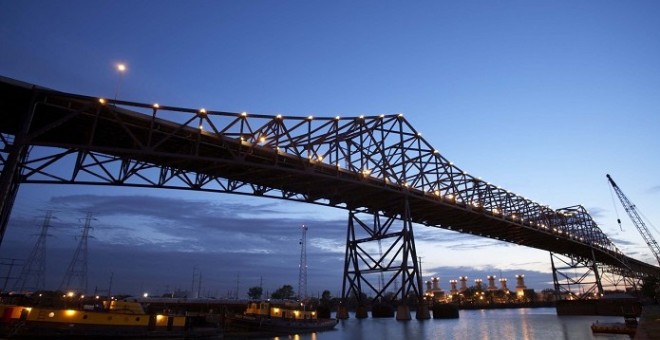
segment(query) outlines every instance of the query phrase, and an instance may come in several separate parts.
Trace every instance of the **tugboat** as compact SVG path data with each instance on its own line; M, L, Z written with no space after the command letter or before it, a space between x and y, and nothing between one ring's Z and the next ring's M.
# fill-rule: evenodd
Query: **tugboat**
M635 335L638 323L636 316L631 314L632 315L625 315L623 324L619 322L613 323L602 323L596 322L591 325L592 333L598 333L621 334L627 334L631 336L631 337Z
M226 319L231 328L240 328L252 331L286 334L315 332L333 329L337 324L339 320L330 318L324 319L319 319L316 310L307 310L304 303L289 301L282 301L278 302L270 301L263 301L259 302L250 302L243 314L237 314L227 315Z
M209 337L217 335L221 332L218 327L195 328L191 327L189 317L184 315L156 314L146 314L141 304L136 301L122 300L113 300L93 305L85 305L80 309L65 309L34 306L30 307L18 305L0 305L0 338L41 338L45 337L86 339L93 338L191 338Z

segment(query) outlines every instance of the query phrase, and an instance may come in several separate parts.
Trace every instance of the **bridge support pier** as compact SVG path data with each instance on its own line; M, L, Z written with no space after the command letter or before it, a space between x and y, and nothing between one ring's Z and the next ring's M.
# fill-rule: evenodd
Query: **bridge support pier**
M394 216L383 216L381 212L353 211L349 212L345 258L342 297L345 304L351 300L359 306L364 306L367 302L367 293L374 297L372 301L377 302L395 303L398 298L397 320L410 319L410 311L407 305L408 299L415 299L419 304L423 304L422 283L418 265L413 233L407 199L401 214Z
M7 153L6 157L0 157L0 164L2 168L0 175L0 246L2 243L9 219L21 180L21 166L27 158L28 152L28 135L34 112L34 95L22 122L22 127L18 134L12 137L4 134L0 135L0 149ZM3 114L10 114L9 111Z
M603 290L599 268L595 259L591 259L578 257L570 257L550 252L555 294L557 299L588 299L599 298L603 295Z

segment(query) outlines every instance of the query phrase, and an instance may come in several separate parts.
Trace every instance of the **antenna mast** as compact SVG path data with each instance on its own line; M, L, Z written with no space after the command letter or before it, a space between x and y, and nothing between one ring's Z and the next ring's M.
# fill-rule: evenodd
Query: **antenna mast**
M300 258L299 271L298 294L298 300L304 300L307 296L307 269L306 246L306 235L308 227L302 224L302 236L300 240L301 249Z

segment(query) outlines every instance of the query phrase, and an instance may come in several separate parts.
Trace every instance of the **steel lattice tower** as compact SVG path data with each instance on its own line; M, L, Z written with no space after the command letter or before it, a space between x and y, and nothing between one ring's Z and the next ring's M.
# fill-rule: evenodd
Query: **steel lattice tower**
M50 222L52 218L52 211L47 211L41 229L38 239L19 275L19 276L14 286L14 290L21 292L31 289L34 291L43 290L45 287L45 275L46 265L45 261L46 257L46 242L48 235L48 228L51 227Z
M87 289L88 250L88 244L89 232L91 228L92 213L87 213L87 214L82 234L72 260L66 272L63 280L60 286L60 290L71 290L86 293ZM72 281L75 283L77 279L77 285L72 285Z
M298 289L298 300L304 300L307 296L307 269L306 246L306 235L308 227L302 224L302 236L300 240L301 249L300 260L299 276Z

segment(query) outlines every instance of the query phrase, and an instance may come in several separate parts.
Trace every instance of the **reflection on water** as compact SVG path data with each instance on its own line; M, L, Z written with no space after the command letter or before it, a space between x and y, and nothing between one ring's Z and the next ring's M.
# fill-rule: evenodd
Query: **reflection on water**
M376 339L390 340L401 339L478 339L493 340L510 339L533 340L577 340L588 339L629 340L628 335L593 335L590 329L591 324L596 321L605 322L622 322L622 317L582 316L557 316L554 308L536 308L531 309L471 310L460 310L460 319L415 320L413 315L413 320L405 322L397 321L393 318L379 319L355 319L353 314L349 320L341 320L335 330L317 333L261 338L256 339L298 340Z

